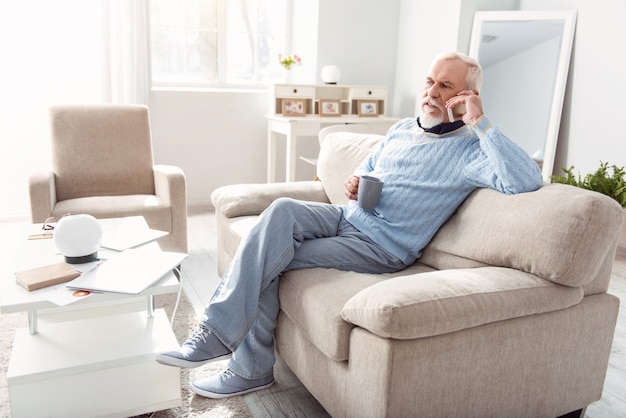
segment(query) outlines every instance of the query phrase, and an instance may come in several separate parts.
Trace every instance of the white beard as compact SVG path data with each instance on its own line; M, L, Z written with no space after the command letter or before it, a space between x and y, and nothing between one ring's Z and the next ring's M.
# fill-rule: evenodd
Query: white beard
M441 116L427 115L420 115L419 119L420 121L420 125L424 128L429 129L434 127L443 123L443 117Z
M440 111L440 116L435 116L429 113L427 114L425 113L420 115L420 124L422 127L427 129L432 128L442 123L444 119L444 111L439 104L437 104L433 99L432 101L429 97L425 97L422 101L422 107L427 103L438 108Z

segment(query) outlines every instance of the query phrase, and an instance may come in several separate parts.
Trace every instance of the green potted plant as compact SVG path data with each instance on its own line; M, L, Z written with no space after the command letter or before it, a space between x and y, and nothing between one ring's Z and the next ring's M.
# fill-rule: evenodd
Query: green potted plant
M603 163L601 160L600 167L594 172L582 177L579 173L577 177L573 174L574 166L572 166L568 169L562 168L567 176L559 176L557 175L551 176L551 183L557 183L566 184L598 192L606 195L614 199L626 210L626 173L623 167L617 167L615 164L609 167L608 163ZM622 226L621 234L619 240L619 246L626 248L626 220Z

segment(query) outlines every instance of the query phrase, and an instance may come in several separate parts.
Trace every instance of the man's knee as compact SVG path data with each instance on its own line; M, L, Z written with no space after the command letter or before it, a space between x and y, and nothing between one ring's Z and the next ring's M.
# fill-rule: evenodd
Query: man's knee
M268 216L271 212L272 216L278 216L292 214L295 208L302 204L302 202L291 198L285 197L280 197L272 202L267 209Z

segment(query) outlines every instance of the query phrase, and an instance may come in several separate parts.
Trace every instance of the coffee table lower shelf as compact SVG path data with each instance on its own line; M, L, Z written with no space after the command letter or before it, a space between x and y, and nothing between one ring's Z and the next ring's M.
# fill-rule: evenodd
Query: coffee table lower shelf
M175 349L179 347L164 310L158 309L150 319L145 312L136 312L48 324L37 334L31 335L28 328L17 329L7 373L7 380L13 417L126 417L179 406L181 402L180 369L161 365L155 362L155 352Z

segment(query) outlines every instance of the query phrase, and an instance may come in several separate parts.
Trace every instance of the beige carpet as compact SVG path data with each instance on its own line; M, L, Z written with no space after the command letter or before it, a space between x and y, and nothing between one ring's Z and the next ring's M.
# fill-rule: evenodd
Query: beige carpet
M144 418L150 417L159 418L184 418L207 417L251 417L250 413L242 397L237 397L220 400L214 400L195 395L189 388L190 381L209 376L222 370L226 367L227 359L192 370L183 369L181 372L182 392L182 406L149 414L140 415ZM14 335L16 328L27 326L27 313L0 315L0 417L10 417L10 406L6 378L6 373ZM196 327L197 319L193 309L183 294L174 321L173 328L179 343L185 340L191 331ZM157 296L156 301L156 308L164 308L170 318L175 303L176 295Z

